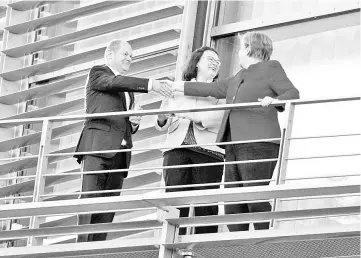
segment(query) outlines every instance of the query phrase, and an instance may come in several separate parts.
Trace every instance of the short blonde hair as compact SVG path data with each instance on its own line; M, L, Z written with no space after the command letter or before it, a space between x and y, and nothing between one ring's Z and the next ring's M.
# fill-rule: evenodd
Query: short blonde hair
M263 61L267 61L270 60L273 50L273 45L272 41L269 36L268 36L264 33L256 31L246 32L242 37L243 46L247 49L248 56L259 59Z

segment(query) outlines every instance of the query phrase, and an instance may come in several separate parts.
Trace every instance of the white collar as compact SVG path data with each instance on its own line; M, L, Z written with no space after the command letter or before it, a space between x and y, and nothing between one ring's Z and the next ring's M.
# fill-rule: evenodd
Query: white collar
M117 76L121 74L117 71L117 70L113 68L109 65L106 65L110 68L108 69L112 69L111 70L114 74L115 75Z
M192 78L191 81L192 82L197 82L196 78ZM206 81L208 83L210 83L214 81L211 79Z

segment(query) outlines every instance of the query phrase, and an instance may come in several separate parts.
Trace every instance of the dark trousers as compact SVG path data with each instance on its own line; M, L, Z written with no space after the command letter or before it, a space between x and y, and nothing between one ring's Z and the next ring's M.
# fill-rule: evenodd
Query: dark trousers
M218 166L198 167L166 169L164 172L166 186L184 185L191 184L216 183L221 182L223 171L223 165ZM188 149L174 149L164 153L163 165L166 166L193 164L221 162L223 160ZM195 207L195 216L218 215L218 206L208 206L206 207ZM166 189L166 192L186 191L193 190L216 189L220 186L202 186L200 187L176 188ZM196 227L195 232L196 234L209 233L216 233L218 230L218 226L210 226L206 227ZM189 208L180 208L180 217L187 217L189 213ZM179 232L180 235L184 235L186 231L185 228L181 228Z
M279 144L264 142L259 143L253 143L230 145L226 146L226 162L231 161L235 161L252 160L263 159L278 158ZM243 164L236 164L226 165L225 172L225 182L243 181L252 180L271 179L277 162L272 162L253 163ZM271 211L271 206L269 202L262 202L258 203L241 204L227 205L225 207L225 213L228 214L249 213L256 212L264 212ZM249 224L240 224L236 225L228 225L229 231L247 231L249 228ZM230 185L224 186L227 188L235 187L254 186L268 185L270 182L260 182L258 183L249 183ZM269 229L269 225L268 221L263 223L255 223L254 226L256 230L265 229Z
M125 172L114 172L116 173L90 174L83 175L82 186L82 191L90 191L113 190L121 189L122 188ZM117 153L113 158L109 159L87 155L83 157L83 171L109 170L114 169L121 169L128 168L127 161L127 155L131 155L128 153ZM105 223L113 222L114 212L110 213L84 214L78 215L78 225ZM96 234L83 234L78 236L78 242L85 242L106 240L107 233L98 233ZM82 194L80 198L108 197L109 196L119 196L121 192L111 192L109 193Z

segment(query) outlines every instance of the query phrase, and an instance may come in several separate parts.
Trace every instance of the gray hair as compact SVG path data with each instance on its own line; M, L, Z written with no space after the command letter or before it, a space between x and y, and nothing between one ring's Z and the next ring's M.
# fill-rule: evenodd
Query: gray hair
M244 34L242 38L242 43L243 41L244 46L247 50L248 56L259 59L263 61L267 61L270 60L273 50L273 45L272 41L269 36L268 36L264 33L256 31L252 31Z
M106 56L109 51L111 51L115 52L119 50L125 42L125 41L117 39L115 40L113 40L109 42L105 50L104 55L104 59L107 60Z

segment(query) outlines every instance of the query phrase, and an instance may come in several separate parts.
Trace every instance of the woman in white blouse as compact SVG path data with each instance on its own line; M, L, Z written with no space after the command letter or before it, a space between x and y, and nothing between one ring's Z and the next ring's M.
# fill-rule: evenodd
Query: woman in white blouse
M177 114L173 117L168 115L158 115L155 125L158 130L163 131L167 130L166 146L173 147L164 151L163 156L164 156L163 165L166 166L223 162L224 158L224 150L215 145L185 148L174 148L174 146L188 145L210 143L215 143L216 138L223 115L223 111L209 111L205 112L198 112ZM207 47L202 47L193 52L183 74L183 81L212 82L217 78L220 66L220 62L218 54L213 48ZM191 184L217 183L221 182L223 171L223 165L209 166L185 168L166 169L164 172L166 186L184 185ZM186 96L176 93L173 99L168 98L162 101L161 109L168 109L196 108L221 104L225 104L225 100L218 100L212 97L200 97ZM208 207L195 207L195 216L218 215L218 206L210 206ZM209 186L207 187L169 188L166 192L193 190L210 189L219 188L219 186ZM196 234L217 232L218 226L211 226L207 227L198 227L194 230ZM180 208L180 216L184 217L188 216L189 208ZM184 234L186 229L181 229L179 234Z

